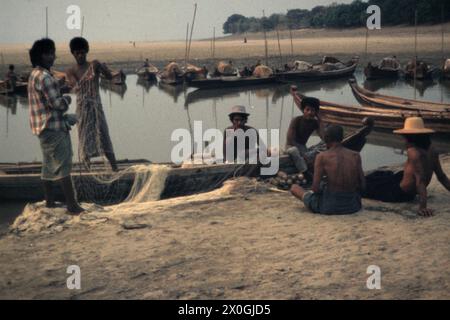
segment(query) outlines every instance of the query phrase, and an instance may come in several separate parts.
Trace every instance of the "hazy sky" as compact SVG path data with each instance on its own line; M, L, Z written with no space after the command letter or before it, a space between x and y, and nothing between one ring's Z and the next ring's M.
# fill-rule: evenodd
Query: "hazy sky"
M231 14L238 13L243 15L260 17L264 8L267 16L273 13L284 13L289 9L300 8L309 9L317 5L326 5L333 2L350 3L350 0L203 0L91 0L0 0L0 43L27 43L45 35L45 7L49 6L49 36L57 41L67 41L72 37L80 34L80 30L69 30L66 26L66 22L69 16L66 12L68 5L78 5L81 9L81 15L85 17L85 26L84 35L92 41L149 41L185 39L186 24L192 20L194 3L198 4L197 16L193 35L194 39L211 37L213 28L216 27L216 35L222 35L222 25Z

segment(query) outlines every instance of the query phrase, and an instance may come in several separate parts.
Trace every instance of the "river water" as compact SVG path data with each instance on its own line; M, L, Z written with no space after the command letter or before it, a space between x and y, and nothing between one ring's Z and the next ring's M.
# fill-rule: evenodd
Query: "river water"
M245 105L250 115L248 124L258 129L280 129L280 144L284 146L286 133L291 119L302 113L293 105L293 100L289 93L289 85L276 85L239 89L205 90L199 91L194 88L166 87L139 83L136 75L128 75L126 88L102 86L101 96L117 158L122 159L147 159L155 163L170 162L171 150L177 142L171 142L172 131L179 128L191 129L196 121L202 121L203 130L214 128L222 130L229 125L228 113L233 105ZM32 135L29 127L27 98L21 97L8 97L0 96L0 162L9 162L40 161L42 157L37 138ZM450 103L450 83L435 81L424 84L419 82L415 91L413 85L402 80L388 81L364 82L363 72L357 71L355 75L356 79L367 88L381 93L403 97ZM368 142L361 153L364 169L369 170L379 166L399 163L405 160L404 144L401 138L388 131L377 131L370 133ZM297 83L298 89L301 93L332 102L357 105L346 79L309 83ZM0 233L6 230L7 226L23 209L24 203L0 204ZM450 152L450 136L443 135L434 137L435 145L440 152ZM72 130L72 138L75 156L77 153L77 143L76 130ZM316 135L310 139L309 144L314 144L320 140ZM75 112L75 96L69 112Z

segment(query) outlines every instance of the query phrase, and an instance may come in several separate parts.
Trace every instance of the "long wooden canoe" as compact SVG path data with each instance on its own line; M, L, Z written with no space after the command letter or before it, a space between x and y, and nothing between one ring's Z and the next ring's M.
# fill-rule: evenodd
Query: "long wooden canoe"
M450 118L441 112L410 110L388 109L382 109L377 107L363 106L352 106L339 104L320 100L320 115L322 120L326 122L350 126L359 126L362 120L366 118L372 118L375 122L375 128L390 129L398 129L403 128L405 118L418 116L422 117L427 127L441 133L450 133ZM295 93L294 100L296 104L300 109L301 100L304 96L299 93Z
M348 80L355 98L363 105L366 105L374 107L378 107L388 109L398 109L402 110L427 111L439 112L450 120L450 104L441 103L435 102L414 100L380 94L370 91L359 86L355 79Z
M229 76L225 77L220 77L195 80L188 81L188 85L194 87L201 89L215 89L222 88L239 87L250 86L263 85L277 82L276 81L276 76L260 77L251 76L247 77L238 77Z
M358 63L357 61L351 63L347 63L347 66L345 68L333 70L325 71L315 69L303 71L297 71L295 70L276 73L276 76L279 81L312 81L328 79L333 79L347 77L351 77L354 73L357 67Z
M189 167L172 166L165 181L165 186L161 195L162 199L209 191L221 186L224 181L230 178L240 176L257 176L260 172L257 164L216 164L214 165L200 165ZM134 182L135 174L131 172L122 174L118 180L111 184L104 184L96 178L100 175L106 180L112 176L111 171L106 171L102 162L92 162L91 171L87 171L79 164L74 164L72 178L80 201L93 201L106 204L118 203L126 199ZM0 200L29 201L35 201L44 199L44 193L40 177L41 163L6 163L0 164ZM343 144L354 151L361 151L365 144L367 135L371 132L371 126L365 126L345 138ZM288 155L280 156L279 168L287 173L297 172ZM119 170L123 170L133 165L144 164L150 164L148 160L123 160L118 162ZM58 199L64 199L59 186L55 184L55 193ZM94 194L88 194L91 190L95 190Z

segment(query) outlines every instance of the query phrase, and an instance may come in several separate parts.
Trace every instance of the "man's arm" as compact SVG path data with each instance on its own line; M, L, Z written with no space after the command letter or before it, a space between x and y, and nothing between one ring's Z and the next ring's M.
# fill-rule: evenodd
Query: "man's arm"
M93 62L94 64L94 68L97 74L103 74L106 79L110 80L114 77L113 76L110 70L105 63L101 63L97 60L94 60Z
M287 133L287 137L286 142L288 146L295 146L296 144L295 138L296 136L296 129L297 123L296 119L298 118L295 118L291 120Z
M420 153L413 149L408 149L408 158L412 165L413 165L415 182L416 184L416 190L419 196L419 214L423 216L432 216L433 213L431 209L427 208L427 188L424 177L425 175Z
M323 158L323 154L318 154L315 160L314 167L314 174L312 187L312 191L316 193L320 191L320 183L323 176L324 169Z
M362 161L360 156L358 153L356 154L357 158L358 173L359 179L359 187L361 194L366 188L366 181L363 169L362 168Z
M436 175L439 182L449 191L450 191L450 181L446 174L444 172L441 166L441 164L439 158L439 154L433 150L433 157L434 171Z
M318 135L321 139L323 142L324 138L324 124L320 116L320 110L317 114L317 117L318 127L316 131Z
M42 92L46 98L49 104L49 107L53 109L63 111L63 112L67 111L71 100L70 96L62 96L58 85L56 80L51 76L44 76L42 83Z

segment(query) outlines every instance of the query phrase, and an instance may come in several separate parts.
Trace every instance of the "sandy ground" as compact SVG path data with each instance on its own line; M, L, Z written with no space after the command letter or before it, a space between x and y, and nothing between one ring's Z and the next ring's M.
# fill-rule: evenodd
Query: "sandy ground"
M359 55L364 65L368 60L377 61L387 55L395 55L405 63L414 55L414 27L389 27L370 31L368 43L368 56L365 55L366 35L366 30L362 28L343 30L313 29L297 30L293 32L293 46L295 58L314 62L324 55L333 55L348 61L353 55ZM148 58L160 68L171 60L184 61L185 53L185 41L169 41L167 42L136 42L134 47L132 43L92 43L90 57L106 62L117 68L121 68L128 72L134 72L144 58ZM263 33L235 35L217 39L213 60L210 39L193 41L191 45L190 61L199 65L210 64L217 59L232 59L239 65L254 63L256 59L265 56ZM442 64L441 42L441 25L421 26L418 31L418 52L420 57L432 63ZM27 51L32 44L18 44L12 45L0 44L0 52L3 56L2 62L5 66L11 63L18 65L18 70L24 70L30 66ZM57 47L57 59L55 68L64 69L74 62L66 43L59 43ZM281 65L276 33L272 32L268 34L269 57L271 55L270 65ZM291 43L288 30L280 33L283 63L291 59ZM450 24L446 23L444 27L445 32L445 55L450 55L448 44L450 40ZM246 35L248 42L244 45L243 40Z
M449 193L434 179L429 188L430 194L429 205L437 211L433 218L419 218L416 214L417 204L392 205L374 201L364 201L364 210L354 215L340 216L324 216L308 213L301 203L287 193L272 191L264 184L244 178L230 183L215 191L198 195L161 201L104 208L89 206L90 212L79 218L68 218L61 209L47 210L36 204L29 206L15 224L16 231L0 238L0 299L57 299L111 299L115 298L162 299L362 299L450 299L450 222ZM81 267L81 290L68 290L66 286L66 267L74 264ZM381 267L381 290L366 289L367 269L371 264ZM450 174L450 154L442 158L444 170Z

